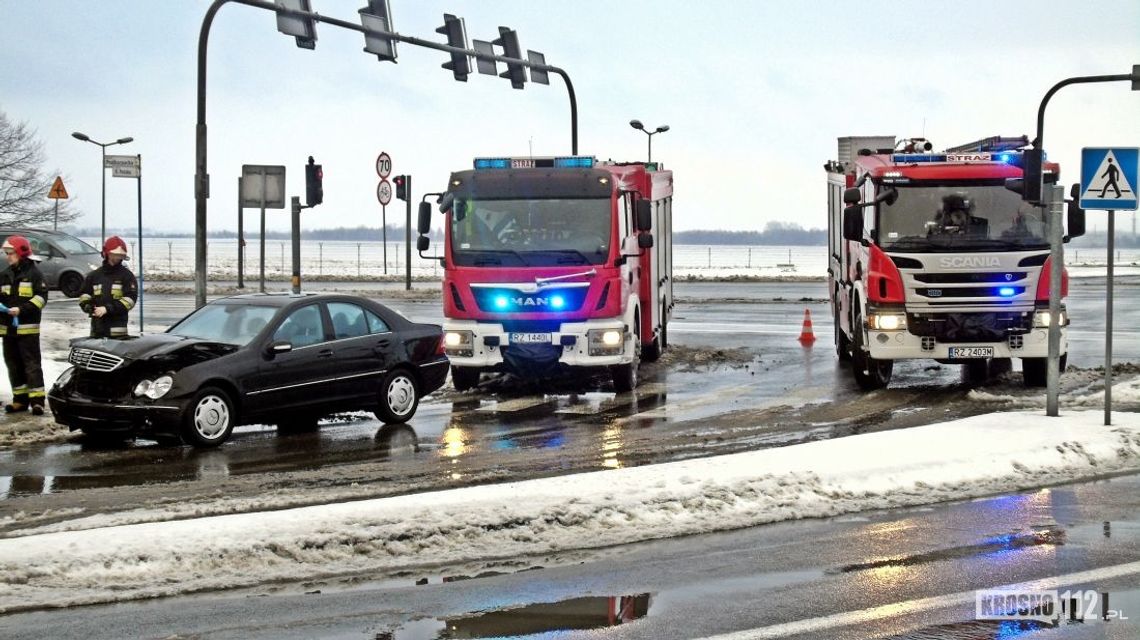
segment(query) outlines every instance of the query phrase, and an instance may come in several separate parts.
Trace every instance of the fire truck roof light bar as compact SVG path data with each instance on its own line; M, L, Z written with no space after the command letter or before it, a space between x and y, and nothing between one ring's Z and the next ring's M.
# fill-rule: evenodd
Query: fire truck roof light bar
M525 157L513 158L507 157L477 158L473 161L475 170L494 169L533 168L593 168L597 162L594 156L569 156L567 157Z

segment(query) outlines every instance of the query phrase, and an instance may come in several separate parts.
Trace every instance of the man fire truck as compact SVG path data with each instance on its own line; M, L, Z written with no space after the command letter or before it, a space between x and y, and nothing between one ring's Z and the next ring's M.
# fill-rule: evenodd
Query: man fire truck
M671 238L673 174L656 163L599 162L589 156L477 159L472 170L453 172L439 207L446 215L442 263L445 343L455 389L464 390L477 385L481 372L508 371L523 377L544 376L561 368L608 368L616 392L627 392L636 387L639 362L656 360L667 346L667 322L673 306ZM427 250L432 208L425 201L419 207L419 251Z
M922 358L967 365L971 378L984 377L995 361L1007 368L1011 357L1021 358L1026 386L1045 385L1048 349L1050 256L1043 209L1025 202L1012 190L1022 176L1021 160L1028 138L991 137L935 153L927 140L877 136L839 138L839 159L827 162L829 213L829 287L834 321L836 350L841 360L851 359L857 384L867 391L888 385L895 360ZM1070 204L1067 239L1084 234L1084 212ZM1067 314L1062 310L1057 320L1062 328L1060 369L1065 368ZM1060 175L1057 163L1044 163L1045 183L1056 183ZM1067 295L1068 275L1063 273L1062 296Z

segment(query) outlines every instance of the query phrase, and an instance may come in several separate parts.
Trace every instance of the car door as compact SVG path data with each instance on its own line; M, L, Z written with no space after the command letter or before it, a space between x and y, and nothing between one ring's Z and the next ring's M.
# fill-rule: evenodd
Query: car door
M333 330L342 379L340 389L344 397L369 402L374 401L382 378L388 364L383 355L389 346L391 337L387 332L387 326L370 311L355 303L345 301L326 303Z
M336 356L336 347L328 337L327 322L320 304L315 302L287 311L261 347L263 351L262 361L247 387L250 410L260 414L307 410L322 411L335 396L339 365ZM269 354L269 345L286 341L293 347L289 352Z
M32 249L33 255L40 260L37 265L48 287L53 288L57 286L60 268L62 263L62 253L49 242L41 237L29 234L27 238Z

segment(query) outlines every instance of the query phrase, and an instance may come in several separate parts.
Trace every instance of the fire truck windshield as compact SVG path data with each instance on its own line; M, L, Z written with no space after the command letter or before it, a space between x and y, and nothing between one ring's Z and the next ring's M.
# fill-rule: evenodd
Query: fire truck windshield
M880 203L878 211L877 237L880 247L902 251L983 251L1037 249L1048 246L1042 210L1023 202L1019 195L1006 189L1000 184L964 183L916 183L891 185L899 191L894 204Z
M457 266L539 266L603 264L608 257L611 244L612 226L611 201L607 198L575 199L460 199L455 200L451 214L450 238L453 260Z

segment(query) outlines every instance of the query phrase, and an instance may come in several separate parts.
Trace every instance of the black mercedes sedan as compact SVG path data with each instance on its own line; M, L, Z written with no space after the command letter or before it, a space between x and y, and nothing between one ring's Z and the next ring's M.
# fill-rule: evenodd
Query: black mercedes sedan
M69 361L73 366L62 373L48 395L56 422L99 437L148 436L169 444L181 441L199 447L216 447L227 440L237 424L276 424L282 431L315 428L318 418L338 411L369 410L385 423L402 423L413 417L421 397L442 387L448 371L441 326L415 323L375 301L356 296L332 294L247 294L218 299L196 310L164 332L120 340L84 338L72 340Z

